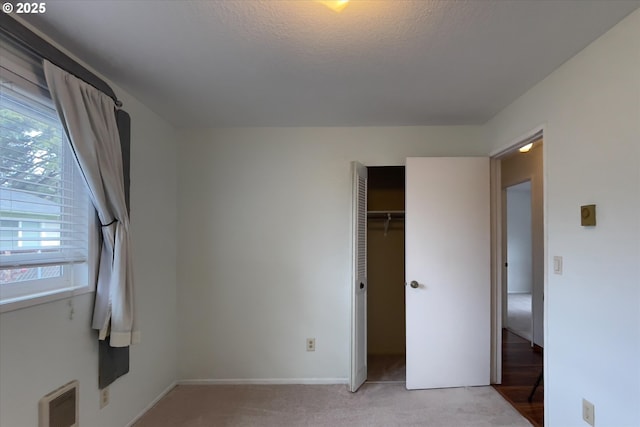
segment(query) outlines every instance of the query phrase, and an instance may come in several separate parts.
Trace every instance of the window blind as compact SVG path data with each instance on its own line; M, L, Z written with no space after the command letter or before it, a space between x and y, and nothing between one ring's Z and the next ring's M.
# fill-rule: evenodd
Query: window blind
M3 59L0 69L1 84L0 89L0 268L55 265L87 261L88 201L85 189L73 160L63 127L34 66L25 62L11 61L11 55L3 51Z

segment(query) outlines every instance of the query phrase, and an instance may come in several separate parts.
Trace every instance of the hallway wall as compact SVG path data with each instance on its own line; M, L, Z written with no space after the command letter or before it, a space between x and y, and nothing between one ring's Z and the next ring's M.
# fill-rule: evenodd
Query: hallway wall
M532 273L532 225L531 220L532 212L530 182L527 182L506 188L507 202L507 261L508 293L532 293L533 282Z

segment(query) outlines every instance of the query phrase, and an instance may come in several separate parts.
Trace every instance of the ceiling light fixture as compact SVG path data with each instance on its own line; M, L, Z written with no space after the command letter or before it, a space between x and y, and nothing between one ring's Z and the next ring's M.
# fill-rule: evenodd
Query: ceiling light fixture
M349 1L350 0L335 0L331 1L323 0L315 0L318 2L323 4L329 8L336 12L340 12L348 5Z
M519 148L519 152L524 153L529 152L533 145L533 143L530 143L526 145Z

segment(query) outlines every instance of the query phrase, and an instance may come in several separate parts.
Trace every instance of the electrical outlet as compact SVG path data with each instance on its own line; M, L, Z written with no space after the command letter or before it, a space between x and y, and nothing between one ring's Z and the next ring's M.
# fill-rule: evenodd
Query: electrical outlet
M110 388L106 387L100 390L100 409L104 408L105 407L109 404L109 389Z
M595 410L594 405L590 402L584 399L582 399L582 412L583 420L585 421L592 426L596 425L595 424L595 418L594 420Z
M306 348L308 352L312 352L315 351L315 338L307 338L306 343Z

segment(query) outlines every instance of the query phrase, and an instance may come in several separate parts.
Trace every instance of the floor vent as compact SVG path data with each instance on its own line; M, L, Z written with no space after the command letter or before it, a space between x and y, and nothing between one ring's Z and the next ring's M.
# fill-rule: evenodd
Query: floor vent
M39 427L78 427L78 388L79 384L76 379L48 394L41 399L39 403Z

